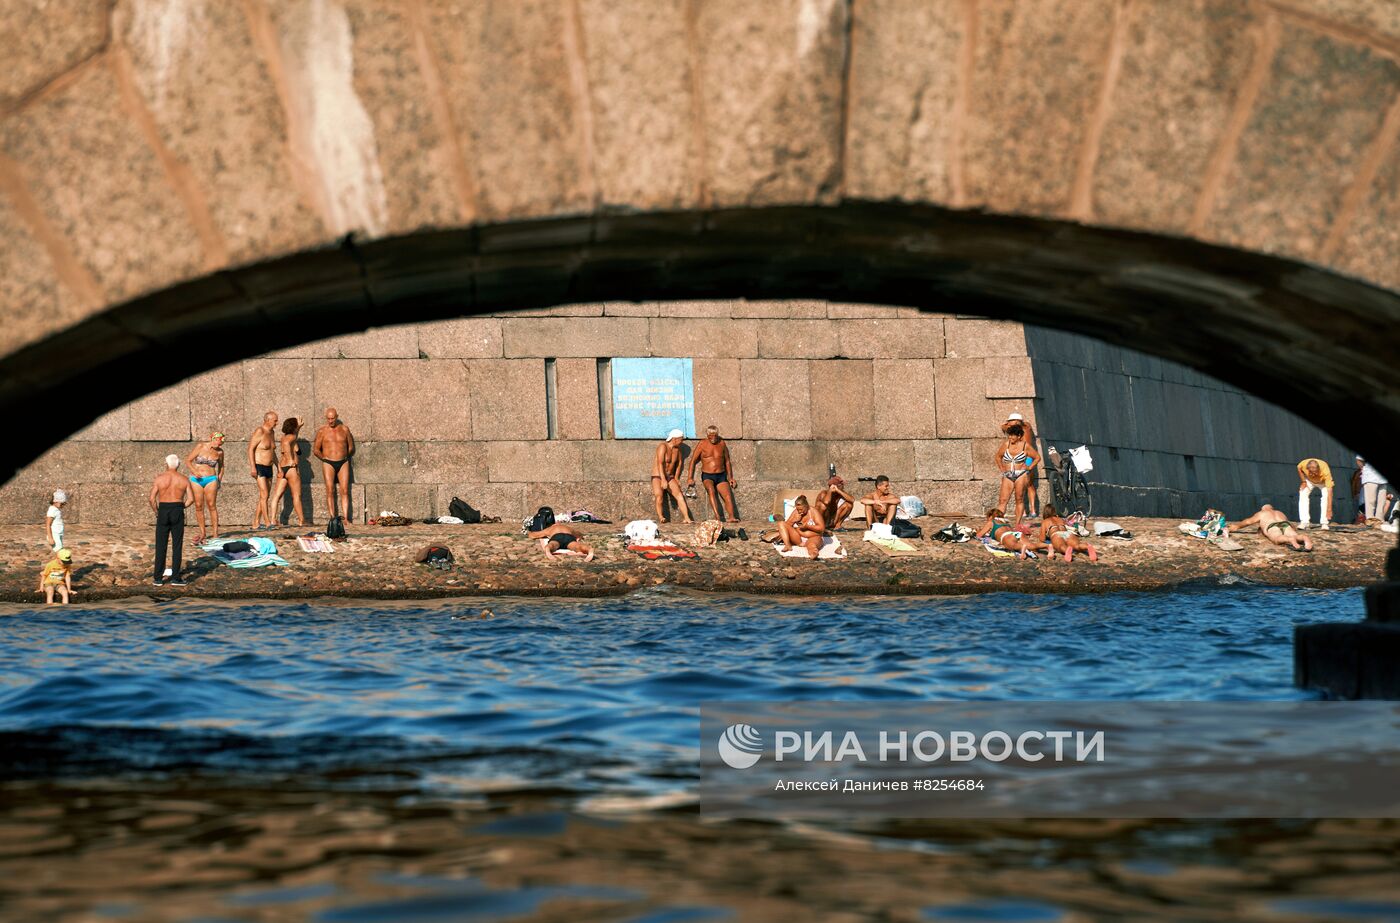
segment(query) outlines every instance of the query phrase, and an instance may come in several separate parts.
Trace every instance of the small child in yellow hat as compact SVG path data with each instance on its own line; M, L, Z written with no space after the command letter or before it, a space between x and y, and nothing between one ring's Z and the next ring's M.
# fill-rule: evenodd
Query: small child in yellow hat
M36 592L45 592L46 604L50 605L54 604L55 590L61 595L62 604L68 605L72 591L71 579L72 573L72 553L70 549L64 548L57 551L56 557L45 565L41 572L39 586Z

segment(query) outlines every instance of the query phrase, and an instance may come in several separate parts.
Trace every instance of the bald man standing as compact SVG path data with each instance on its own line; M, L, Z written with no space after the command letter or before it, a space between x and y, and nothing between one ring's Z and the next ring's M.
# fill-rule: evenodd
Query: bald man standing
M162 586L166 560L166 542L170 541L172 558L172 586L181 587L186 586L181 575L182 551L185 509L195 502L189 479L177 471L181 460L176 454L166 456L166 470L156 476L148 498L149 503L156 516L156 549L154 571L154 586Z
M254 430L248 442L247 453L250 475L256 481L258 498L252 525L255 530L273 527L274 523L270 508L269 498L274 474L275 448L277 441L277 431L278 415L270 410L265 413L262 424Z
M325 411L325 424L316 431L311 452L321 460L326 493L326 502L329 516L338 515L349 521L350 459L355 450L354 438L348 427L339 418L337 409L329 406ZM337 488L340 494L337 502Z

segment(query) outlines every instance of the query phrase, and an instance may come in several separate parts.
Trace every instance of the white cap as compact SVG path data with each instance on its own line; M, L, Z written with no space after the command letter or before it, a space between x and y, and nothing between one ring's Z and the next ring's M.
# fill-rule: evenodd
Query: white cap
M1022 414L1015 412L1008 414L1007 420L1008 422L1013 421L1024 421L1024 418Z
M52 502L57 503L61 503L66 502L67 498L66 492L61 489L58 489L53 492Z
M685 437L683 431L677 428L678 429L673 429L668 433L667 440L676 439L684 439Z

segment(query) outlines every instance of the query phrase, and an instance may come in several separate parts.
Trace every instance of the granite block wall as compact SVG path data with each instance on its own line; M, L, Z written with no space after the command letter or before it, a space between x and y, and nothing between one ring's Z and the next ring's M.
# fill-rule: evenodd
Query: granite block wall
M75 524L147 522L146 492L166 453L188 454L193 440L217 429L228 434L229 468L219 502L222 523L236 527L250 520L255 498L245 459L247 437L267 409L304 419L309 441L327 405L335 406L360 443L353 465L355 516L391 509L416 518L445 514L452 496L461 496L489 514L518 519L540 505L588 509L618 520L653 515L649 479L654 440L610 440L601 409L598 360L629 356L689 356L693 361L697 427L715 423L732 444L741 514L765 518L776 489L819 486L831 462L857 487L856 477L888 473L902 493L918 493L933 510L971 514L996 495L995 471L975 452L990 458L999 422L1011 408L1033 416L1033 385L1019 324L917 312L913 309L814 302L675 302L575 305L388 328L306 344L211 371L112 412L55 448L0 490L0 522L41 522L48 492L61 485L72 496L68 519ZM307 515L319 523L326 519L319 465L302 464ZM545 360L555 360L554 436L550 439Z
M1295 460L1313 453L1329 459L1342 479L1350 475L1350 455L1330 438L1282 410L1188 369L1086 339L1014 323L885 307L817 302L677 302L577 305L389 328L315 342L207 372L110 413L43 456L0 490L0 522L41 524L48 492L61 486L72 495L68 519L75 524L149 522L146 492L166 453L188 454L193 440L217 429L228 433L229 466L219 505L224 525L248 523L256 500L245 459L247 437L266 410L305 419L307 440L331 404L358 437L352 498L357 518L387 509L418 518L445 514L453 495L506 520L520 518L540 505L588 509L617 520L653 515L648 476L655 441L610 439L600 394L600 360L626 356L692 356L697 427L715 423L731 444L745 518L766 517L774 490L823 484L830 463L849 479L887 473L901 493L918 493L930 510L974 516L997 496L998 425L1015 410L1035 420L1042 439L1065 449L1084 442L1094 450L1096 513L1193 517L1210 505L1241 516L1265 500L1292 510ZM319 467L303 462L303 503L313 521L326 520ZM554 439L545 385L547 359L554 359Z
M1297 462L1306 456L1327 459L1338 482L1335 516L1349 521L1352 452L1315 427L1284 410L1197 371L1136 352L1062 332L1026 325L1023 338L1033 379L1040 439L1064 451L1081 444L1090 446L1095 468L1088 476L1093 491L1095 514L1194 518L1211 506L1234 518L1246 517L1267 502L1296 516Z

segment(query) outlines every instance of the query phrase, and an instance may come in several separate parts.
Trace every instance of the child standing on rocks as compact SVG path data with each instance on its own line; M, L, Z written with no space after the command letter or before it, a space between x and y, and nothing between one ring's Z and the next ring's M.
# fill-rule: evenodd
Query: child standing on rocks
M63 540L65 527L61 508L66 504L67 498L66 494L61 488L53 492L51 505L48 509L46 516L46 532L49 543L53 551L57 552L64 548Z
M64 605L69 603L72 590L71 582L72 556L71 550L65 548L58 551L55 559L47 563L41 571L39 586L35 592L45 592L46 604L50 605L54 604L55 591L58 592Z

